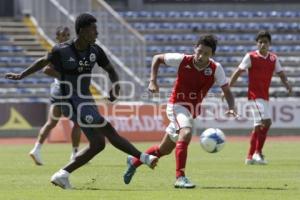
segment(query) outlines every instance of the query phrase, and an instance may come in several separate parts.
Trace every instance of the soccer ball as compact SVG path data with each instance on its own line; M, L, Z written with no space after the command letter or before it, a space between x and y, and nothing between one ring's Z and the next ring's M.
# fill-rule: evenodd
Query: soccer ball
M225 134L220 129L216 128L207 128L200 136L200 144L201 146L206 152L213 153L219 152L224 146L225 144Z

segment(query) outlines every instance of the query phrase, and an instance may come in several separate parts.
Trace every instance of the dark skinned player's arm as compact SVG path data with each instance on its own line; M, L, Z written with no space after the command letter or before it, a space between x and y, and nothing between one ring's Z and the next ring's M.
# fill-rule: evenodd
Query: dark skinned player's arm
M5 78L15 80L19 80L24 78L40 70L50 63L47 59L45 55L44 57L38 59L31 65L19 74L11 73L9 73L5 74Z
M109 78L111 81L113 85L113 86L110 92L110 101L114 101L117 97L118 95L119 97L120 86L118 82L119 81L119 77L114 68L109 62L105 67L102 68L108 73L109 77Z

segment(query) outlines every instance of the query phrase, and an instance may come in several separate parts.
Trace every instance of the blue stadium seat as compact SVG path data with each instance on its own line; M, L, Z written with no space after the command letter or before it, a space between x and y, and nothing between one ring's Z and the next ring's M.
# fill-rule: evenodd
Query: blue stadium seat
M162 11L156 11L152 12L152 17L161 19L166 18L167 14L166 12Z
M0 63L9 63L11 59L9 57L1 56L0 57Z
M179 18L181 17L181 16L180 12L176 11L170 11L168 12L167 13L167 17L170 18L176 18L174 19Z
M9 37L8 36L4 34L0 34L0 41L9 41Z
M195 17L200 18L208 18L208 13L204 11L199 11L195 13Z

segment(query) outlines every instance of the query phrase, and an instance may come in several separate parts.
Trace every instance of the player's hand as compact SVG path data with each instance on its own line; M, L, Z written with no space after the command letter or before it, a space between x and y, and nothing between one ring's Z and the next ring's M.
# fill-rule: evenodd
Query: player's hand
M21 74L10 73L6 73L5 76L6 79L15 80L21 80L23 77L23 75Z
M239 116L236 112L235 110L231 109L230 109L224 113L228 116L232 116L236 118L240 117Z
M156 82L157 81L150 81L148 88L149 91L153 93L158 93L159 92L159 88Z
M114 85L112 89L110 90L109 95L109 99L108 97L109 101L111 101L112 102L116 100L119 95L120 91L120 86L118 85Z

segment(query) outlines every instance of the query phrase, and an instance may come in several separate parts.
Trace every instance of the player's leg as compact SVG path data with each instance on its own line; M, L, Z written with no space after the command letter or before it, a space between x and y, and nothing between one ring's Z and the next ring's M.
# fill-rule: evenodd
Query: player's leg
M262 154L262 150L265 143L265 142L267 135L268 131L270 128L272 123L271 119L264 119L263 121L262 119L262 124L261 128L260 133L258 136L258 140L256 148L256 153Z
M258 99L256 100L258 111L259 109L260 119L261 117L259 129L257 131L257 139L255 151L255 154L253 154L253 158L257 164L260 164L264 165L268 163L267 162L264 158L263 154L262 153L262 149L264 145L267 135L267 133L270 127L272 122L271 121L269 105L268 101L266 101L262 99Z
M102 151L105 147L105 137L107 137L111 144L120 150L137 157L140 157L142 161L151 167L155 167L158 158L157 157L142 153L136 149L133 145L119 135L109 122L108 122L99 114L96 106L92 104L86 104L83 106L81 105L82 99L76 99L76 101L72 100L73 108L79 107L80 109L75 110L76 112L72 116L73 121L79 120L78 124L79 123L89 142L89 146L79 152L74 161L72 161L62 169L55 173L51 178L52 183L59 186L64 189L68 189L72 187L69 182L69 176L72 172L88 162L97 154Z
M263 146L264 146L268 131L271 125L271 119L264 119L263 121L262 119L262 124L259 128L258 133L256 145L255 152L253 155L253 158L257 164L259 164L264 165L268 163L265 159L265 158L262 152Z
M254 127L254 128L250 134L250 144L247 157L245 161L246 166L247 165L251 165L256 163L255 162L252 157L255 152L256 147L257 139L258 132L260 128L260 126L258 126Z
M104 136L100 133L98 131L96 128L82 128L83 131L87 137L89 142L89 145L85 148L77 153L75 160L68 164L64 169L70 173L85 164L89 161L96 155L102 151L105 147L105 140Z
M172 152L175 147L176 142L178 139L178 133L179 127L176 118L176 114L174 114L174 105L172 104L168 104L167 107L166 112L167 116L170 121L169 125L166 129L166 133L164 137L159 146L157 145L152 146L146 150L146 153L160 157L164 155L166 155ZM142 163L139 159L134 157L128 156L127 159L127 168L123 176L123 180L125 184L129 184L132 179L133 175L135 174L136 170Z
M262 121L261 109L262 105L256 100L251 100L250 102L249 100L250 106L250 107L254 123L254 127L251 133L250 134L250 145L248 151L247 158L246 156L245 164L248 165L256 164L256 162L254 158L253 160L253 156L255 152L257 144L258 138L259 133L260 133Z
M185 174L186 162L187 160L188 146L191 140L192 134L192 128L190 127L180 128L178 140L176 143L176 149L175 153L176 163L176 181L174 185L175 188L194 188L195 186L193 183L188 180Z
M171 153L175 147L175 145L174 141L171 140L169 134L165 134L160 144L158 145L154 145L148 148L145 152L145 153L150 154L155 156L160 157L167 155ZM140 160L134 157L132 159L132 163L136 168L140 166L142 163Z
M191 140L192 136L193 118L190 112L184 105L176 104L168 104L166 109L168 118L174 126L174 131L168 129L173 127L168 126L167 130L170 136L179 136L177 137L171 138L176 144L175 149L176 171L176 181L174 185L175 188L193 188L196 186L192 183L191 183L185 175L185 171L187 158L188 146ZM194 107L190 105L186 106Z
M98 128L99 132L103 134L110 142L113 146L122 151L128 154L138 158L145 164L149 166L149 167L153 169L157 165L158 159L156 156L154 156L144 153L140 152L135 146L126 139L120 136L117 132L109 122L107 122L104 128Z
M144 152L151 155L153 155L159 158L165 155L167 155L171 153L175 147L175 142L170 139L169 134L165 134L165 135L163 139L159 145L154 145L149 148ZM129 184L131 182L132 178L135 173L137 168L143 164L139 159L131 156L128 156L127 159L127 168L123 176L123 180L125 184Z
M76 123L74 123L74 125L72 129L71 135L72 145L72 152L70 158L70 160L73 160L75 157L78 151L80 142L81 132L80 126Z
M56 125L58 121L57 119L61 116L61 111L59 106L52 104L51 103L50 107L47 121L40 130L38 136L37 140L34 147L30 152L29 154L34 161L37 165L42 165L43 163L41 157L40 152L42 145L48 136L50 132Z
M91 160L91 159L105 148L105 140L104 136L97 131L97 129L93 128L82 128L83 131L87 137L87 138L89 142L89 146L88 146L79 152L78 153L73 161L72 161L53 175L51 178L51 182L55 185L56 185L64 189L71 189L72 187L69 181L69 177L72 172L85 164Z
M141 159L143 163L147 164L149 167L154 168L158 159L154 156L142 153L137 149L126 139L120 136L111 124L102 117L98 111L98 107L93 103L95 102L90 100L77 99L72 103L77 105L73 107L77 107L81 110L77 110L77 117L79 115L80 123L88 127L94 127L93 130L98 134L100 134L108 139L113 146L122 151L133 156Z

